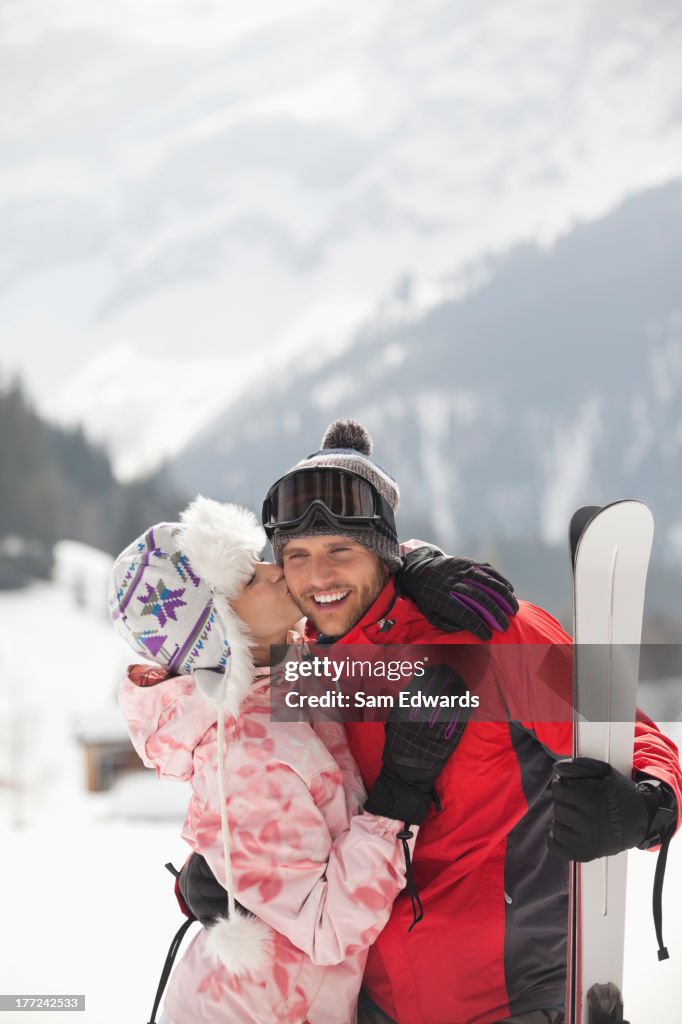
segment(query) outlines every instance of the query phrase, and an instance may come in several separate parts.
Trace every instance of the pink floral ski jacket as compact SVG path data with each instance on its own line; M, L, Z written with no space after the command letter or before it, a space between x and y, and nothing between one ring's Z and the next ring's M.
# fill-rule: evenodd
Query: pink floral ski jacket
M363 812L365 791L341 723L276 723L270 722L269 677L260 674L237 719L226 722L225 780L235 898L273 930L274 960L261 974L252 972L236 977L210 960L205 950L205 930L198 933L172 975L164 1007L174 1024L250 1024L352 1024L368 949L388 920L395 897L405 884L404 856L397 835L403 824ZM202 854L221 883L225 884L216 768L217 730L214 711L197 692L192 676L171 677L155 685L138 686L128 678L120 688L119 699L135 747L146 766L155 768L159 777L190 781L192 793L182 835L193 850Z

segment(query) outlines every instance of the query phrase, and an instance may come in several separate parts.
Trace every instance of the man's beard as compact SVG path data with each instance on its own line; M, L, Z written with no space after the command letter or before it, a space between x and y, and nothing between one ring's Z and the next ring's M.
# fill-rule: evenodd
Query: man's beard
M301 611L313 624L320 634L336 637L342 637L363 617L382 591L390 575L387 567L382 563L371 579L352 585L335 583L325 588L325 592L341 592L350 591L347 597L337 608L326 610L316 603L310 591L304 597L289 591Z

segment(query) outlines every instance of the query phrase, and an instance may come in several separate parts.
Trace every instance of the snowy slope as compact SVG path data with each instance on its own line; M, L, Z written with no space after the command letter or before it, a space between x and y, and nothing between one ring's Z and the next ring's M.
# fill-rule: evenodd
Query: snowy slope
M273 374L293 352L343 348L355 326L409 273L415 280L412 301L420 307L450 292L452 274L470 260L526 237L549 241L579 218L594 218L635 190L670 179L682 172L678 60L682 39L678 0L613 4L587 0L561 5L552 0L403 2L348 0L263 0L230 4L118 0L105 5L82 0L32 0L0 8L0 135L0 235L0 328L3 338L2 371L21 369L42 410L62 420L84 419L92 434L110 441L121 473L131 474L175 453L264 367Z
M0 777L17 777L27 792L20 811L31 819L46 810L68 809L73 795L83 786L82 753L73 739L77 726L92 712L115 709L115 691L129 661L123 642L112 632L103 602L98 614L81 605L81 590L75 595L61 586L46 583L33 585L24 592L0 592ZM0 788L0 821L9 810L10 796Z
M178 836L179 828L170 825L89 823L84 815L56 819L50 827L1 832L3 876L13 880L3 897L3 927L0 942L2 992L33 994L86 994L86 1012L60 1014L60 1018L83 1024L122 1024L148 1020L158 979L171 938L182 921L173 893L173 879L163 866L170 859L179 867L188 854ZM11 1012L2 1014L7 1023L45 1019L45 1013Z
M161 787L151 772L125 780L128 785L104 794L86 795L83 756L74 735L82 726L126 729L114 696L132 653L111 628L106 609L106 585L112 557L85 545L60 541L55 550L55 582L38 584L20 592L0 592L0 782L19 783L20 791L0 785L0 860L3 876L3 925L0 943L0 987L4 993L87 993L87 1011L75 1019L105 1023L141 1019L150 1010L153 988L145 973L135 974L149 955L150 971L158 969L177 923L170 876L162 867L169 858L181 863L187 853L178 837L187 799L183 784ZM148 807L151 793L141 783L152 785L153 812L164 817L162 825L139 821L142 800ZM149 947L140 919L153 909L154 936ZM138 878L129 877L131 860L140 856L146 866ZM22 1011L19 1020L32 1019L35 1014ZM6 1020L17 1018L17 1013L7 1012Z

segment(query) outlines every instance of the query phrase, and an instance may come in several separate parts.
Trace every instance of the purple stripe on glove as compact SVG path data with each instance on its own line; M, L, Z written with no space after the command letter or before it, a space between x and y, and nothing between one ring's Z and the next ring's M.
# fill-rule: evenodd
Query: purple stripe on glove
M502 608L508 616L513 616L517 610L511 603L507 601L499 591L492 588L475 579L469 579L470 585L475 586L485 593Z
M490 629L499 632L503 632L502 628L484 606L475 601L475 599L465 596L454 591L450 591L449 595L452 600L461 604L473 611L486 623Z

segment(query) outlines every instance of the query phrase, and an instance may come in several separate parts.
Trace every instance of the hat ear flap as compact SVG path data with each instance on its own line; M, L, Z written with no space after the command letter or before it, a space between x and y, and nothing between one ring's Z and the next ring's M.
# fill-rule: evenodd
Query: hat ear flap
M255 669L250 649L252 640L248 627L244 623L233 611L226 597L215 592L213 596L214 607L223 625L229 639L230 655L224 674L204 671L195 674L198 689L211 701L221 703L228 714L237 717L242 702L248 693L255 674Z

